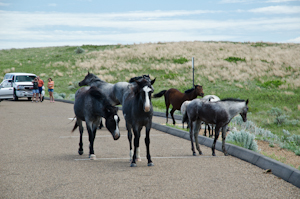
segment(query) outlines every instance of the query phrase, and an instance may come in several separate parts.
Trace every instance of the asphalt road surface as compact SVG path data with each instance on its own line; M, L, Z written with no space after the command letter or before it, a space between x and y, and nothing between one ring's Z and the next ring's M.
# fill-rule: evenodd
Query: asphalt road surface
M146 152L144 141L144 128L141 137L140 144L142 161L137 163L137 167L131 169L129 159L129 148L123 115L119 110L121 135L120 140L114 141L111 135L105 128L97 131L97 137L94 145L96 160L88 160L88 133L84 131L84 153L81 157L77 152L78 148L79 136L78 128L74 133L70 133L75 123L68 118L74 118L73 105L60 102L51 103L47 100L42 103L33 103L21 100L19 101L0 101L0 144L1 148L0 169L0 198L274 198L300 198L300 189L271 174L267 174L261 169L251 164L230 156L225 157L221 152L217 151L215 157L211 157L211 149L201 145L203 156L192 156L190 142L186 140L152 129L150 135L151 140L150 149L154 167L147 167ZM165 118L156 117L152 120L159 123L165 123Z

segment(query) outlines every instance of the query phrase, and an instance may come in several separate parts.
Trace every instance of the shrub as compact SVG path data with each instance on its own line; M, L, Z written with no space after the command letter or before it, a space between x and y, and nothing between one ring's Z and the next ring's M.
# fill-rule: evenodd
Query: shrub
M85 50L83 48L79 47L77 47L75 51L76 54L80 54L85 52Z
M235 57L229 57L225 59L223 59L229 62L232 62L237 63L237 61L239 61L246 62L245 58L241 59L243 58Z
M189 61L185 58L183 57L178 58L180 59L173 59L174 64L175 63L182 64L187 62Z
M53 95L54 99L62 99L64 98L57 93L58 92L53 92Z
M244 148L249 149L255 151L259 150L257 144L255 140L255 135L252 134L244 130L240 130L242 131L233 131L227 135L227 140L233 142L241 143Z

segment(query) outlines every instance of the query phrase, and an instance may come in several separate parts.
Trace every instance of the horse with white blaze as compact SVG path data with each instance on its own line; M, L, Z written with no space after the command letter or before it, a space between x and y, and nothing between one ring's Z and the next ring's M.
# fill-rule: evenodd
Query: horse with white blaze
M91 159L95 159L96 157L94 154L94 140L96 136L96 132L98 125L99 127L101 117L103 117L107 120L105 121L106 127L112 135L114 140L118 140L120 136L119 125L120 118L117 114L118 108L111 106L105 95L99 91L96 87L91 87L90 89L85 91L81 91L76 97L74 105L74 110L76 117L76 122L72 131L73 132L79 126L80 138L78 154L81 155L83 154L83 147L82 138L83 130L82 121L85 121L89 137L90 146L89 147L90 150L89 154Z
M151 101L151 95L154 90L152 86L156 79L150 81L150 82L145 79L135 81L136 85L132 87L129 91L125 93L122 104L123 110L123 114L126 122L126 126L128 133L128 137L130 149L130 156L132 153L132 129L134 134L134 148L133 155L131 159L131 167L136 167L136 160L138 156L139 148L139 142L141 130L145 125L146 131L146 135L145 139L146 149L147 154L148 166L152 166L154 165L151 159L150 152L150 131L152 124L153 111L153 107Z

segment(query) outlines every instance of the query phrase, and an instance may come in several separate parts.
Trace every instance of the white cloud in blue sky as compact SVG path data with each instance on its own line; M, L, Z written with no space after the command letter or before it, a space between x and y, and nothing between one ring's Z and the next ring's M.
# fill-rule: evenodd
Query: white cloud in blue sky
M300 42L300 0L268 0L264 1L246 0L231 0L209 1L204 2L196 0L186 1L163 1L154 0L150 2L131 0L124 1L120 0L104 1L89 0L41 1L37 0L17 1L0 0L0 49L34 47L57 46L77 46L86 44L99 45L178 41L205 41L209 40L218 41L226 41L255 42L259 41L270 42Z

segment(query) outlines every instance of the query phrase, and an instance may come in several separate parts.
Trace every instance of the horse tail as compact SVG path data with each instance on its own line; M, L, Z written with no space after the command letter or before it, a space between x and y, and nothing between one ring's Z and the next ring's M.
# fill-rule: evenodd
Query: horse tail
M75 122L75 124L71 132L74 132L75 130L78 126L77 122Z
M162 91L158 93L153 95L153 98L158 98L164 95L167 90L162 90Z
M187 123L189 126L189 121L187 113L187 111L185 111L182 117L182 124Z

